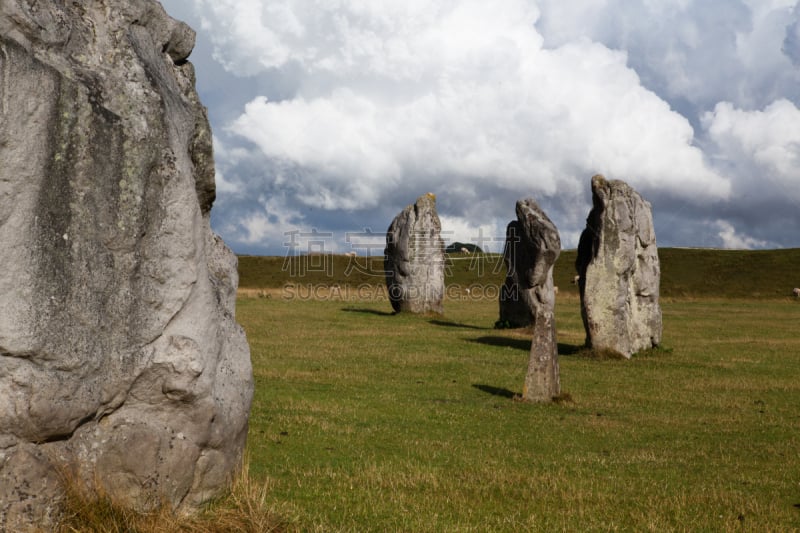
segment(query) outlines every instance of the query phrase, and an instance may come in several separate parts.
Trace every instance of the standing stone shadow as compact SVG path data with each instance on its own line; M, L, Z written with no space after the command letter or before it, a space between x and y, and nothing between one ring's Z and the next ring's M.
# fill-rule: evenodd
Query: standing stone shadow
M448 321L433 319L428 322L437 326L457 328L467 329L482 330L488 330L491 328L485 327Z
M505 388L494 387L494 386L483 384L473 384L472 387L492 395L510 399L514 399L514 398L519 396L518 394Z
M562 356L570 356L579 354L586 347L582 345L576 345L564 343L557 343L558 354Z
M341 310L345 312L367 314L371 314L379 316L392 316L397 314L393 312L383 311L373 309L365 308L342 308Z
M531 348L531 340L527 339L519 339L497 336L485 336L472 339L467 339L471 342L498 347L505 347L529 352Z

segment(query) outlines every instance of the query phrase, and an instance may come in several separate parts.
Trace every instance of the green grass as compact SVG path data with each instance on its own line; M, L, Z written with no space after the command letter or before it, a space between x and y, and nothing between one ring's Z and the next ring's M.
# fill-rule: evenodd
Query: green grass
M577 298L560 296L557 309L562 388L572 400L541 406L514 401L523 384L530 340L526 330L492 330L497 313L496 301L448 301L444 318L392 315L388 303L240 298L237 315L250 340L256 385L249 439L251 476L270 482L272 509L301 531L783 531L800 529L800 369L800 303L784 300L684 300L664 302L665 348L628 361L593 359L580 349L583 337Z
M536 405L518 401L529 357L530 331L492 329L498 313L496 298L447 300L443 317L392 315L387 300L350 300L358 292L336 292L330 287L382 287L381 259L355 265L343 255L318 259L317 268L300 272L304 259L240 257L241 291L236 316L248 334L256 383L248 443L249 467L229 492L196 518L173 517L168 510L139 517L107 500L75 500L61 531L199 532L284 530L289 531L800 531L800 303L789 296L800 260L800 250L757 252L661 249L664 347L624 361L585 350L576 288L571 283L575 252L563 252L553 274L560 291L556 310L563 395L558 402ZM452 256L447 274L448 287L497 287L504 274L498 256ZM329 288L305 299L308 286Z
M800 248L779 250L747 251L689 249L663 249L658 251L662 266L662 284L666 289L666 297L707 296L733 298L777 298L792 297L792 288L800 286Z
M659 252L662 272L661 293L662 298L710 297L721 298L790 298L792 289L800 285L800 248L793 249L758 251L711 250L662 248ZM274 257L239 256L240 287L246 289L279 288L289 283L320 285L346 285L357 286L365 284L384 285L382 257L364 257L326 256L285 258ZM476 256L456 254L448 256L446 284L467 287L476 284L501 284L505 273L501 257L496 254L483 254ZM570 283L576 272L574 266L576 254L575 250L564 250L554 266L554 282L562 294L577 294L577 287Z

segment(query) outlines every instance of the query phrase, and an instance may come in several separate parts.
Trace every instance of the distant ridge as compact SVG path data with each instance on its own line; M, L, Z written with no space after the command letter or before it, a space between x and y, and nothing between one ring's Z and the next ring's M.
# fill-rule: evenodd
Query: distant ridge
M746 298L771 299L792 297L792 289L800 286L800 248L769 250L730 250L699 248L676 247L659 249L661 268L661 296L665 298L677 297ZM279 288L288 283L330 285L384 285L383 257L349 257L341 255L328 255L320 257L239 256L240 288ZM500 254L455 254L446 272L447 285L457 284L467 288L473 284L501 284L506 273ZM577 287L571 283L575 275L576 250L564 250L554 266L554 280L559 289L559 294L577 294Z

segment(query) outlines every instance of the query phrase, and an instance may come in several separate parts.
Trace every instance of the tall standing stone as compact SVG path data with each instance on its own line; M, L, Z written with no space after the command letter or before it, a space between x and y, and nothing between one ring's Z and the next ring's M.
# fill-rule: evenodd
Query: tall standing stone
M532 326L533 334L528 368L523 389L523 399L531 401L549 401L560 393L560 383L554 311L555 301L553 278L553 266L561 251L560 237L557 228L532 198L517 201L516 208L517 219L508 225L504 257L507 267L507 276L501 292L500 305L501 318L521 327L525 321Z
M444 268L445 264L444 243L441 237L441 225L436 209L435 195L428 193L416 199L415 204L407 206L393 221L388 229L384 265L387 287L391 304L395 312L406 311L414 313L443 313L444 285Z
M196 36L189 27L170 18L155 0L110 0L95 2L2 0L0 8L0 308L0 531L26 530L35 522L46 530L56 517L63 488L59 470L123 503L139 508L164 502L181 511L192 511L219 491L241 463L253 385L247 340L234 318L237 277L235 256L210 229L209 216L215 193L211 133L205 110L197 98L193 65L187 61Z
M507 273L499 297L499 319L497 323L499 327L521 328L533 325L535 309L533 288L528 285L526 274L527 265L531 265L531 246L521 246L525 226L518 220L513 220L507 226L503 258Z
M586 332L586 344L592 348L613 350L628 358L636 352L654 347L660 343L662 330L662 317L659 301L660 267L650 204L625 182L617 180L609 181L597 174L592 179L593 207L587 219L587 225L580 238L576 266L578 273L582 315Z

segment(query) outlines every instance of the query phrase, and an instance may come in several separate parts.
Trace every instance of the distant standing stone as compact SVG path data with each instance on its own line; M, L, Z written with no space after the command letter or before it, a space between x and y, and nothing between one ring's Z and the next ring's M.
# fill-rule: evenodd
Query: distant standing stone
M443 313L444 283L444 244L440 235L441 225L435 206L435 195L428 193L416 199L415 204L408 206L396 217L388 228L384 265L389 296L394 312L406 311L414 313Z
M523 392L523 399L531 401L549 401L560 393L560 384L554 311L553 266L560 253L561 243L557 228L532 198L517 201L516 207L517 219L508 225L504 257L508 272L500 297L500 319L514 326L533 325L533 336L528 367Z
M660 343L662 331L662 317L659 301L660 267L650 204L625 182L617 180L609 181L600 175L592 177L593 207L587 219L587 225L580 239L576 266L579 276L582 315L586 332L586 344L592 348L613 350L629 358L636 352L654 347Z

